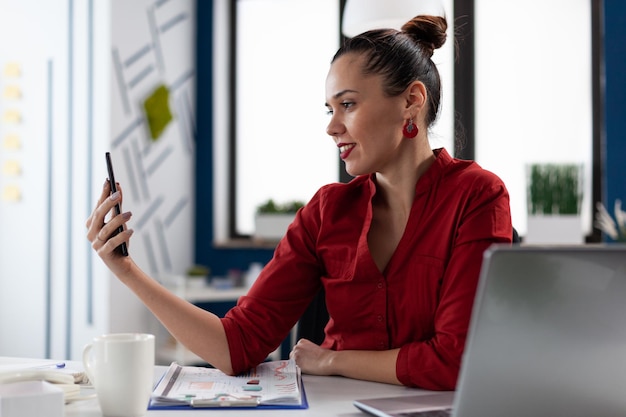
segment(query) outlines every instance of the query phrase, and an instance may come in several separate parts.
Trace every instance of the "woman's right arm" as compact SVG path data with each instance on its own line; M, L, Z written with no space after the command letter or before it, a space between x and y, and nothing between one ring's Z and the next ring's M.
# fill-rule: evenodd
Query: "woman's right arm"
M115 205L122 202L121 186L117 192L109 196L110 188L106 181L95 209L86 222L88 239L92 244L93 248L111 271L134 293L176 339L190 350L218 369L229 375L233 373L228 343L223 326L219 317L188 302L172 293L149 276L136 265L130 256L122 256L113 250L123 242L128 243L133 231L125 227L131 213L123 213L112 218L109 222L105 223L106 214L112 212ZM120 226L124 226L124 231L113 237L110 235Z

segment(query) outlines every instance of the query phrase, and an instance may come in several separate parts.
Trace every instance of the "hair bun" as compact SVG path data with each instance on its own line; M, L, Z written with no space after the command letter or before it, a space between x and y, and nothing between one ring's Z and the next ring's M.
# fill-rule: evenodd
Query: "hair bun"
M445 42L446 38L447 22L445 18L441 16L419 15L409 21L402 26L401 31L405 33L413 39L417 43L431 56L433 55L435 49L440 48Z

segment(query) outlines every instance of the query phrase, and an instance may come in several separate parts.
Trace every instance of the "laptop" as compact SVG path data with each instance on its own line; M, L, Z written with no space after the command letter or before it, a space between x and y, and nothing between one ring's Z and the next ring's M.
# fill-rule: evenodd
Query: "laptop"
M446 415L446 408L452 417L572 417L583 416L622 417L626 415L626 245L536 246L493 245L485 253L456 393L449 403L438 407L427 403L430 399L418 395L393 399L367 399L355 401L354 405L362 411L381 417L432 416ZM386 407L401 402L402 406L393 410Z

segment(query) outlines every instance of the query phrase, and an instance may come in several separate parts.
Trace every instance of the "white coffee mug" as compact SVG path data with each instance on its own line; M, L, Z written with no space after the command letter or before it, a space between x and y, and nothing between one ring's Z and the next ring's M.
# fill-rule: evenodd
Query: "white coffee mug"
M85 371L95 389L103 416L132 417L145 416L153 387L155 356L155 335L136 333L113 333L96 337L83 349L83 360Z

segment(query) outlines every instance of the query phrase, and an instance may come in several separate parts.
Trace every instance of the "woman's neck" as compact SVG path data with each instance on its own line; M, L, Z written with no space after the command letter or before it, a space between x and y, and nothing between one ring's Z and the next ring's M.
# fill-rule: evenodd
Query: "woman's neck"
M413 201L417 182L421 176L425 173L435 160L436 158L430 146L427 151L421 152L419 157L402 161L392 169L385 172L376 172L375 179L377 190L375 203L394 208L410 211Z

